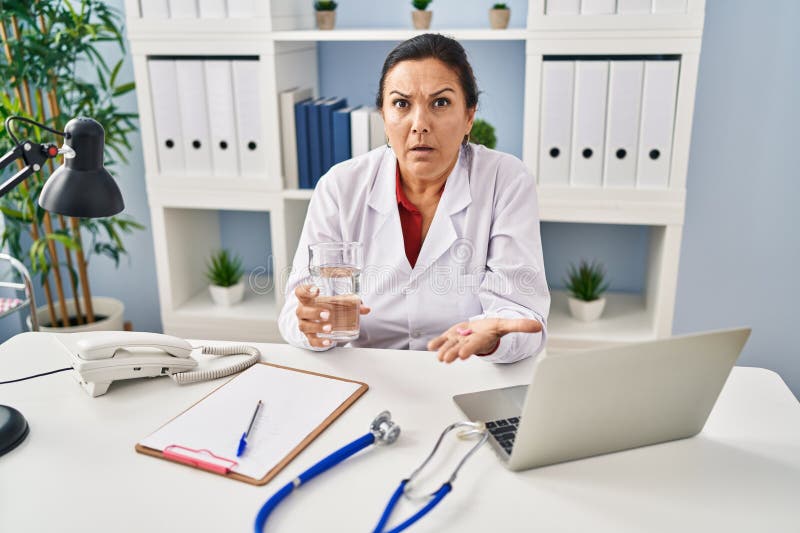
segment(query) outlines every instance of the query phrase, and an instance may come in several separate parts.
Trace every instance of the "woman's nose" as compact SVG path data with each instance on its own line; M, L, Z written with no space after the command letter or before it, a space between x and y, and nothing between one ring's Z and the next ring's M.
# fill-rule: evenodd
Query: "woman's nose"
M430 125L429 122L429 118L427 110L423 106L418 106L413 115L412 129L412 133L418 134L423 133L428 133Z

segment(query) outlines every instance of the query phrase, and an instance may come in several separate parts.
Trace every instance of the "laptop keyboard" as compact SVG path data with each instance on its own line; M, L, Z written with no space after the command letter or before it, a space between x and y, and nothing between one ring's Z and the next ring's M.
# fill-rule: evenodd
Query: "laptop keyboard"
M510 455L512 450L519 424L519 417L513 417L511 418L503 419L487 422L486 426L490 433L505 451Z

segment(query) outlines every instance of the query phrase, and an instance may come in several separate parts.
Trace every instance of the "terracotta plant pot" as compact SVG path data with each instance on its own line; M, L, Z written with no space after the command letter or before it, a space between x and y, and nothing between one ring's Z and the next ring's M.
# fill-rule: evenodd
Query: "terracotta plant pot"
M335 25L336 15L336 11L316 11L316 18L317 28L320 30L332 30Z
M490 25L492 29L506 29L509 23L511 11L510 9L489 9L489 17Z
M573 317L584 322L590 322L598 319L602 313L606 302L606 298L600 298L589 302L569 297L568 300L569 309Z
M209 285L209 289L212 299L216 305L227 307L234 305L242 301L244 296L244 282L240 281L239 283L229 287L225 287L214 285Z
M430 27L432 16L432 11L428 10L413 10L412 13L412 18L413 24L415 29L429 29Z

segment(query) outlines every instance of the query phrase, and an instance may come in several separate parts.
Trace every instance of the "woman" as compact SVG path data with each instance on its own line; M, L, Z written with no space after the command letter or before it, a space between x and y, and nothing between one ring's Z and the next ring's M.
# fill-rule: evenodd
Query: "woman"
M468 143L478 99L478 89L464 50L457 41L435 34L424 34L399 44L388 56L383 66L376 103L384 119L387 145L335 166L319 181L311 201L287 286L286 302L279 319L280 332L288 343L313 350L332 349L331 342L316 335L331 329L328 312L315 304L316 288L309 283L308 244L330 241L357 241L363 243L365 268L362 273L362 305L361 334L353 346L437 351L439 360L446 362L478 355L491 362L512 362L538 353L543 347L550 299L543 268L535 180L518 158Z

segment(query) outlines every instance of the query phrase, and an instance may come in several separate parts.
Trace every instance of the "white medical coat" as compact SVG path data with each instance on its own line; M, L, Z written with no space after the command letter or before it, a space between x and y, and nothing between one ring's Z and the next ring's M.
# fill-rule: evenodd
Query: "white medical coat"
M496 352L481 359L494 362L513 362L539 353L544 345L550 300L543 264L535 180L520 160L507 154L471 144L461 149L457 164L449 176L414 269L410 265L405 254L396 194L396 157L391 149L384 146L335 166L321 178L314 191L286 287L286 301L279 318L279 329L287 343L313 350L297 325L295 289L299 284L311 283L308 267L308 244L330 241L359 241L364 246L364 267L361 274L361 299L372 311L361 317L361 334L352 346L400 349L427 350L426 343L460 321L488 317L529 318L539 320L544 326L542 333L515 333L504 336Z

